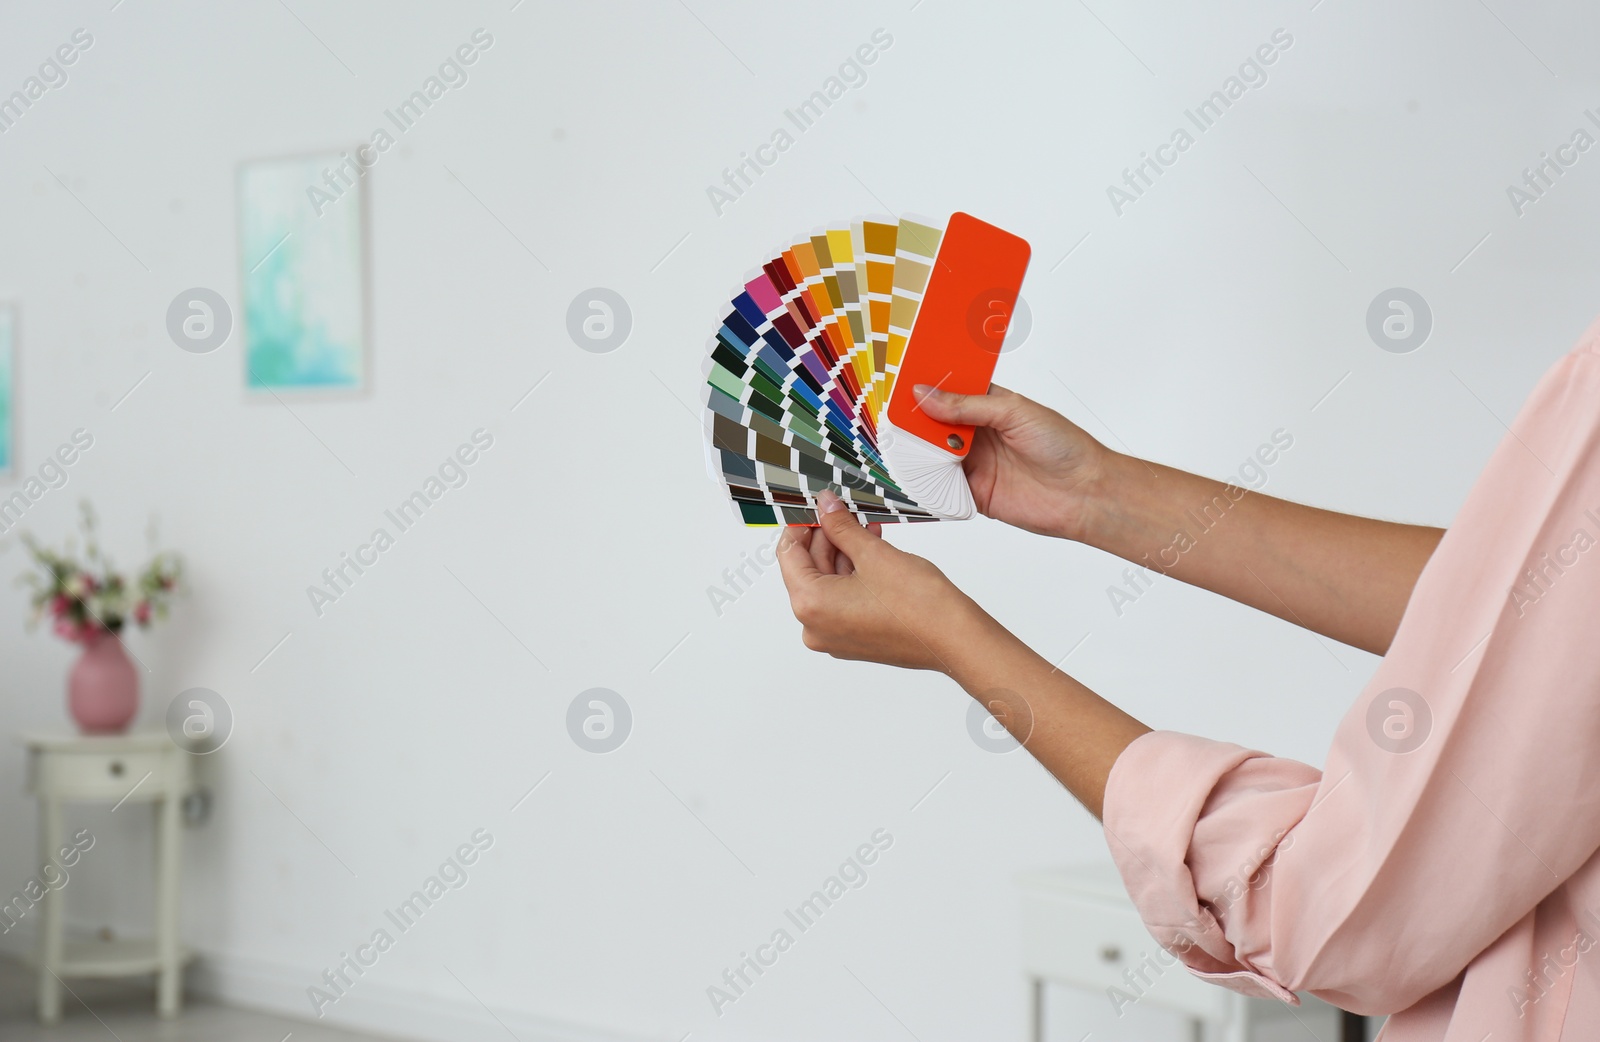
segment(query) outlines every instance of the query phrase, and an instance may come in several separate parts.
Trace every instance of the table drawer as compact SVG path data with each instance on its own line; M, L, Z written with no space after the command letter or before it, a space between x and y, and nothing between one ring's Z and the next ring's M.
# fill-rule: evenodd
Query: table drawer
M1030 974L1098 992L1120 1010L1137 1001L1205 1018L1225 1019L1229 1012L1229 991L1192 977L1176 958L1159 947L1131 906L1120 906L1092 898L1024 891L1023 895L1022 936L1024 964Z
M127 797L130 802L154 800L181 789L181 772L184 765L177 753L149 750L99 751L35 753L31 767L31 789L40 796L68 800L120 800Z

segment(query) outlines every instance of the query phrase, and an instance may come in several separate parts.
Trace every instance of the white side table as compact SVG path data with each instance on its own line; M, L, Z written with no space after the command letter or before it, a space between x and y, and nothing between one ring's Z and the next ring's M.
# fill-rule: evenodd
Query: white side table
M182 963L189 957L178 942L181 832L180 803L189 785L189 758L162 732L107 736L82 736L68 733L22 735L21 740L28 751L29 789L40 801L39 827L41 864L68 845L62 815L63 802L112 802L114 811L136 803L153 804L156 821L156 934L154 938L107 941L68 941L64 938L63 889L44 891L35 960L39 971L37 1003L39 1020L48 1024L61 1020L60 980L70 977L103 977L158 973L157 1010L162 1017L175 1017L180 1007Z
M1192 976L1175 958L1158 947L1129 898L1114 864L1104 863L1072 868L1024 873L1017 880L1021 891L1023 964L1032 987L1032 1039L1044 1042L1044 992L1051 981L1097 992L1113 1006L1145 1005L1175 1011L1188 1017L1195 1039L1248 1042L1254 1023L1283 1016L1282 1003L1252 999ZM1365 1037L1361 1020L1346 1013L1341 1023L1342 1039L1353 1040ZM1313 997L1303 996L1305 1007L1332 1009Z

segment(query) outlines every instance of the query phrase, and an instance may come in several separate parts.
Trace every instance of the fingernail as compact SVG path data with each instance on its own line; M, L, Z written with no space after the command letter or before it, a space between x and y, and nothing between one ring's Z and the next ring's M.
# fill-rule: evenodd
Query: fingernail
M845 503L831 491L825 490L819 495L820 513L826 514L845 509Z
M933 386L924 384L918 384L913 387L914 393L919 400L934 394L936 390Z

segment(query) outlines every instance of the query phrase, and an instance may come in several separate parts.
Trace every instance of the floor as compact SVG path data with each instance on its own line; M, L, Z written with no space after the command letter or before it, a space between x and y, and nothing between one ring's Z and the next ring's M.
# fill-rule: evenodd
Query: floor
M312 1023L206 1003L187 1004L181 1017L165 1022L154 1016L154 978L114 980L68 979L71 992L63 994L64 1017L60 1024L46 1028L35 1019L35 975L29 967L15 960L0 956L0 1037L7 1042L287 1042L384 1042L375 1036L353 1033Z
M117 980L69 979L72 993L64 993L64 1016L61 1024L46 1028L35 1018L35 975L23 962L0 955L0 1038L7 1042L388 1042L378 1036L354 1033L305 1021L207 1003L187 1003L181 1017L165 1022L154 1016L154 978ZM1339 1037L1336 1019L1320 1008L1262 1025L1255 1032L1256 1042L1333 1042Z

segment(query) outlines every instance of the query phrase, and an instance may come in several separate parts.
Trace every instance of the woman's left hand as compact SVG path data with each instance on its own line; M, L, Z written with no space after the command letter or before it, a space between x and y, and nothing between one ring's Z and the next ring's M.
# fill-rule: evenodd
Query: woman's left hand
M902 667L950 672L958 643L971 638L974 626L987 616L931 562L893 547L881 538L881 525L863 526L837 497L824 491L821 498L820 528L787 527L779 542L779 562L795 616L803 626L802 639L807 647L843 659L874 661Z

